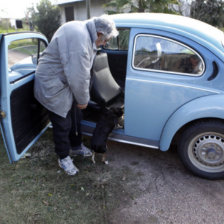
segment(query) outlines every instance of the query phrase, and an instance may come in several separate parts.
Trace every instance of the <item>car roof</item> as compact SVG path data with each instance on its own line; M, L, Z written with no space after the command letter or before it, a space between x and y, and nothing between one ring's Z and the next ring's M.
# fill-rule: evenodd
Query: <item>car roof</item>
M118 14L110 15L115 22L118 27L126 27L147 28L151 28L171 32L188 37L207 47L213 51L215 47L216 49L223 56L221 56L224 60L224 50L223 46L224 40L224 33L220 30L208 24L198 20L191 18L183 16L170 14L158 13L126 13L122 14Z

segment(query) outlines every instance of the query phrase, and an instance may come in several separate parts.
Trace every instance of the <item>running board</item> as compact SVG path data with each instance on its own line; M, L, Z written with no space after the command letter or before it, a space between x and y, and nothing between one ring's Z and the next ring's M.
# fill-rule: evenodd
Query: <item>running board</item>
M146 139L139 138L131 136L128 136L118 132L120 131L119 129L115 129L109 136L108 139L114 141L129 144L145 147L156 149L159 149L159 142L155 141L151 141ZM93 135L94 127L88 126L82 124L82 134L84 135L91 136Z

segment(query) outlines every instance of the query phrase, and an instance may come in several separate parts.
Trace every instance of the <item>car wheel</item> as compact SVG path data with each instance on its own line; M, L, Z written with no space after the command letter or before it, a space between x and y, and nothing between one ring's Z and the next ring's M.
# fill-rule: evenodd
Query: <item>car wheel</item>
M185 130L182 134L182 136L178 145L178 151L179 155L185 166L189 169L195 174L202 177L210 179L219 179L224 177L224 123L216 121L209 121L205 122L198 122L192 125Z

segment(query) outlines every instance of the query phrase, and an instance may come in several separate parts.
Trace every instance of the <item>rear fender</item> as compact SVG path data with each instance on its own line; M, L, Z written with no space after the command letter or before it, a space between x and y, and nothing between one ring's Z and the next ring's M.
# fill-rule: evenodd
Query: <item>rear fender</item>
M171 143L174 136L181 127L192 121L205 118L213 118L224 119L224 96L223 94L221 95L211 95L203 97L201 97L187 103L181 107L174 113L172 115L168 120L162 132L162 134L160 140L160 150L165 151L169 149Z

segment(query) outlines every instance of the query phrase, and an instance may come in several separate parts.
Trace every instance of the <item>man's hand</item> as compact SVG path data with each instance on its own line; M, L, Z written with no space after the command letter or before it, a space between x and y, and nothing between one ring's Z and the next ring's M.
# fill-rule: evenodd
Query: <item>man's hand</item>
M84 110L87 106L87 104L77 104L77 107L82 110L83 108Z

